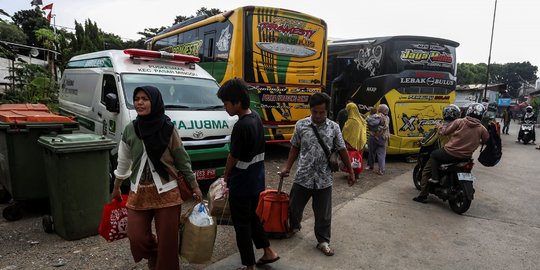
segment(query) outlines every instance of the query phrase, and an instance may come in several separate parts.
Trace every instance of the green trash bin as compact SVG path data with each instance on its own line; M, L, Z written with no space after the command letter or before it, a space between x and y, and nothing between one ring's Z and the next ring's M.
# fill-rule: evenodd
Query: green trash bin
M103 207L109 200L109 151L116 146L115 142L103 136L92 134L82 134L78 133L53 136L43 136L39 138L38 143L43 146L43 155L47 169L46 174L52 216L45 216L42 221L46 232L54 231L63 238L67 240L75 240L97 234L102 215Z
M4 209L2 214L5 219L12 221L22 218L22 207L21 202L33 200L47 199L48 195L46 181L44 177L45 173L45 165L41 153L41 149L37 142L38 138L43 135L69 133L79 129L78 123L70 118L53 114L42 110L25 110L21 107L10 110L0 108L0 185L2 186L0 194L0 201L4 202L12 196L14 202ZM0 105L0 107L5 107L5 105Z

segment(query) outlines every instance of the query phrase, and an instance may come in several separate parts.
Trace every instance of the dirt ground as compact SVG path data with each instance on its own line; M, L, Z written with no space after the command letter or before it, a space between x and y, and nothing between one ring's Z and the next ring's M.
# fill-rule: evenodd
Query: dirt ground
M0 218L0 270L27 269L54 269L59 267L65 269L147 269L145 260L135 264L131 257L128 240L126 239L108 243L99 236L95 236L75 241L67 241L54 234L45 233L41 224L41 217L46 213L41 209L35 205L27 210L23 219L13 222ZM334 176L333 201L334 207L353 198L383 182L412 169L414 164L404 162L404 158L399 156L387 158L387 170L385 176L380 176L370 171L365 171L361 174L359 183L350 188L346 182L346 174L337 172ZM287 158L289 148L285 145L269 145L266 151L266 187L277 188L279 178L276 174ZM237 252L233 227L225 225L219 225L217 238L212 258L212 262L218 261ZM191 265L181 260L181 269L203 269L206 265ZM292 178L288 177L284 183L284 190L289 192L292 182ZM309 202L304 215L306 219L312 215L312 210ZM0 211L8 205L0 204ZM278 240L281 241L294 241L294 239Z

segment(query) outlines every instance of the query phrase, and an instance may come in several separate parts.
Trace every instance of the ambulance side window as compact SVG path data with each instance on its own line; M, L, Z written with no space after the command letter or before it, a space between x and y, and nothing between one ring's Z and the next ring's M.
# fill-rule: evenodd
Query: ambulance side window
M105 105L105 99L106 95L111 93L115 95L118 97L116 82L114 76L110 74L105 74L103 75L102 86L101 103Z

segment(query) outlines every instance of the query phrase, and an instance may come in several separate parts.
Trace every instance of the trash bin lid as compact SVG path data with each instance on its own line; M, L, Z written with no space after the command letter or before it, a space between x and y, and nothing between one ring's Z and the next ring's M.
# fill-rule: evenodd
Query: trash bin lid
M49 112L49 110L47 106L43 104L1 104L0 107L0 111L14 111L12 110L19 111L40 111Z
M68 117L54 114L46 111L24 110L0 110L0 122L11 124L20 124L43 123L74 123L74 120Z
M38 143L44 147L58 153L81 152L91 151L106 150L110 150L116 146L116 142L106 137L101 135L81 133L75 133L73 134L65 134L54 136L42 136L38 139Z

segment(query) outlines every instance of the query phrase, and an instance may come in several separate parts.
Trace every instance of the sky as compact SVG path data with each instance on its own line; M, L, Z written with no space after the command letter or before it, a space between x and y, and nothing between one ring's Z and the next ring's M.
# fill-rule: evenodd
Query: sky
M43 4L54 3L53 12L56 16L55 23L62 26L74 28L74 21L82 22L88 18L96 22L103 31L113 33L125 39L139 39L138 32L144 29L171 25L177 15L194 15L197 10L202 7L230 10L247 5L254 5L285 8L309 14L324 19L328 26L328 38L363 38L396 35L417 35L438 37L458 41L460 45L457 50L457 63L487 63L489 52L491 31L495 0L332 0L328 1L318 0L277 0L273 1L257 0L246 1L240 0L201 0L197 1L175 0L59 0L50 1L43 0ZM540 67L540 0L498 0L491 63L502 63L528 61ZM29 9L31 0L0 0L0 8L12 15L18 10Z

